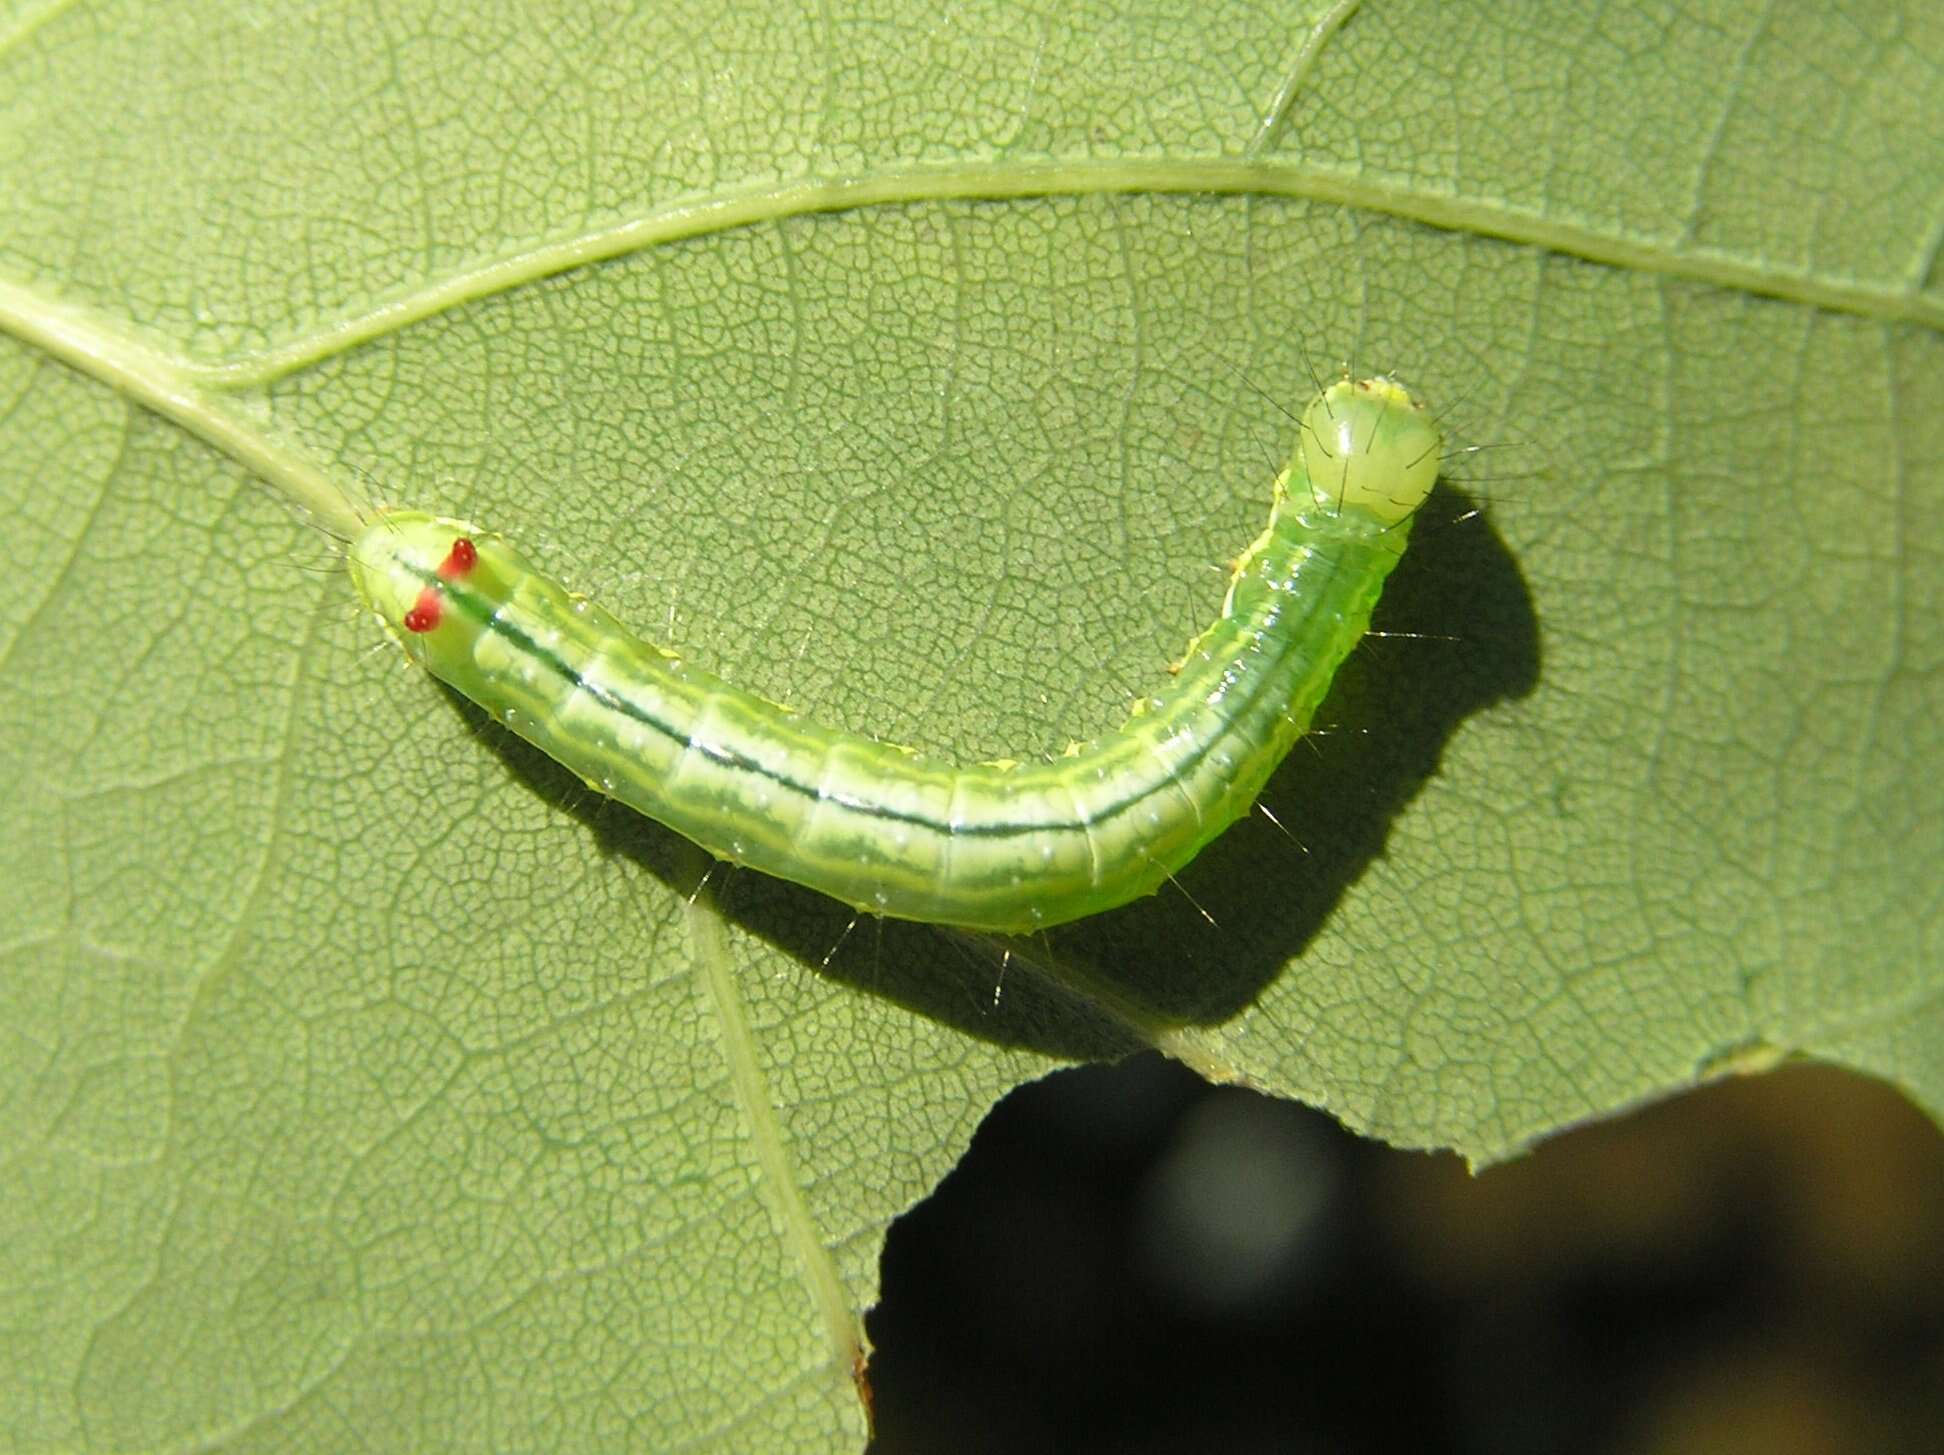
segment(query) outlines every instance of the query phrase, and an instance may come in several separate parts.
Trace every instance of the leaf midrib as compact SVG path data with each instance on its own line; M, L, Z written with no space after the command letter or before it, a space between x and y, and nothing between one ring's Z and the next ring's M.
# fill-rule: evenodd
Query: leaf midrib
M1486 201L1428 194L1329 167L1220 158L1126 159L920 164L855 175L768 182L684 199L546 241L409 290L368 309L262 349L215 363L157 351L175 372L204 389L234 392L257 388L444 312L569 270L677 241L825 212L920 203L1125 194L1260 195L1343 205L1627 269L1752 293L1856 316L1944 328L1944 301L1929 299L1913 283L1894 287L1839 281L1755 262L1728 251L1637 240ZM0 327L21 334L8 313L0 309Z

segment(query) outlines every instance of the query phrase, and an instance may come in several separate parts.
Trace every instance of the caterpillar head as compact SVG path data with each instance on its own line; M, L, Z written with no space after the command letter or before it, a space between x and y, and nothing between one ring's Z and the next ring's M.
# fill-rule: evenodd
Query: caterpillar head
M445 585L463 580L475 570L477 555L473 528L464 523L414 511L392 510L380 512L352 543L349 554L350 575L359 594L398 640L434 631L444 617Z
M1438 425L1405 388L1389 378L1345 379L1330 386L1303 413L1302 459L1316 504L1329 509L1357 510L1388 526L1403 521L1416 511L1430 493L1441 467L1442 439Z

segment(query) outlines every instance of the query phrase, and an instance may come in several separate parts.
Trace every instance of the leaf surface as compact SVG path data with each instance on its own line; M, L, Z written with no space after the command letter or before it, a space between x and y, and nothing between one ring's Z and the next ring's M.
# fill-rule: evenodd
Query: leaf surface
M994 1098L1054 1064L1157 1045L1203 1071L1312 1101L1386 1140L1497 1159L1568 1123L1788 1054L1842 1061L1944 1107L1939 921L1944 323L1944 17L1934 5L1620 7L1370 0L1312 46L1314 14L1278 7L884 10L79 3L0 4L0 478L13 589L0 604L0 954L0 1442L12 1449L844 1449L863 1437L852 1375L884 1226L948 1170ZM1155 901L1011 950L915 926L876 926L788 885L713 872L679 839L609 806L397 662L353 602L328 538L389 501L464 515L513 535L560 577L746 687L862 731L970 758L1028 755L1110 728L1218 605L1221 564L1255 533L1310 380L1339 362L1399 372L1439 405L1460 448L1364 648L1264 804Z

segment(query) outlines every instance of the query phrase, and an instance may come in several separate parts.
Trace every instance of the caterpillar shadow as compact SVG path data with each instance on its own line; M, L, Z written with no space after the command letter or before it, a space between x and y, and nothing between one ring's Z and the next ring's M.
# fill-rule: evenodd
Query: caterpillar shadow
M1383 852L1391 824L1433 775L1457 726L1480 709L1531 693L1539 678L1540 639L1530 591L1502 539L1462 492L1440 485L1383 595L1369 637L1337 674L1314 732L1278 767L1260 800L1276 819L1252 813L1204 850L1171 887L1143 901L1027 939L1012 940L865 916L813 891L747 870L719 874L714 898L730 920L784 950L811 973L878 995L989 1041L1076 1060L1121 1056L1147 1044L1087 986L1105 986L1151 1024L1215 1024L1231 1018L1298 959L1347 892ZM518 777L593 829L606 846L686 894L697 851L672 831L589 792L573 775L508 732L484 734ZM462 697L448 693L458 710L482 726L486 717Z

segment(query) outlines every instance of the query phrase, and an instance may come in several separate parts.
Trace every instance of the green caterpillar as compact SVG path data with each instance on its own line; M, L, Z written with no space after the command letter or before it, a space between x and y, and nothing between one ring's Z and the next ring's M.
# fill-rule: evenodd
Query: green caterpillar
M1309 724L1338 667L1359 639L1442 463L1440 430L1408 392L1390 379L1342 380L1317 395L1303 415L1300 443L1278 479L1269 524L1236 562L1220 618L1189 646L1168 690L1140 702L1122 728L1049 762L958 765L803 720L634 635L608 613L544 577L507 541L460 522L402 510L381 512L350 546L354 585L410 657L600 791L685 835L717 856L814 888L873 914L1007 933L1032 931L1103 911L1152 892L1252 805L1265 780Z

